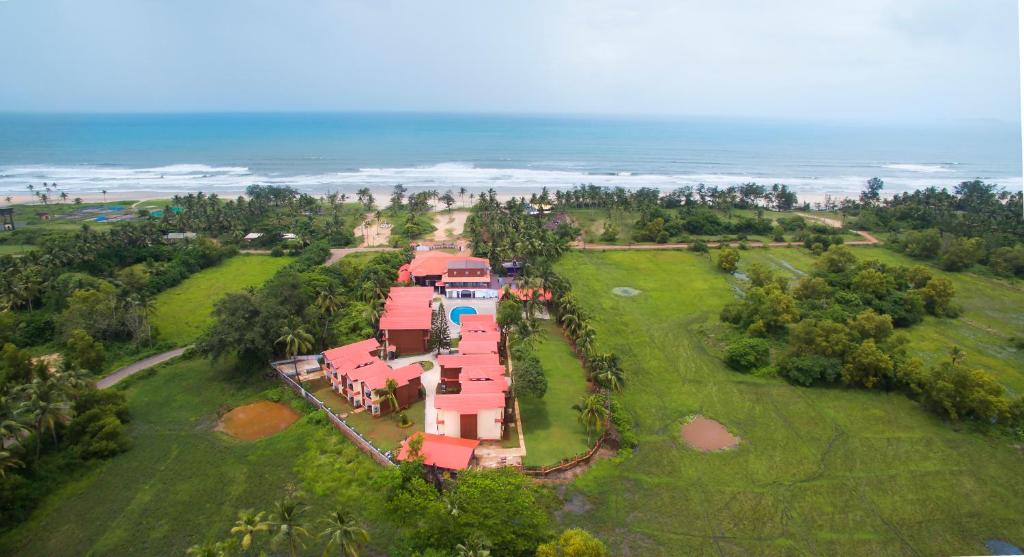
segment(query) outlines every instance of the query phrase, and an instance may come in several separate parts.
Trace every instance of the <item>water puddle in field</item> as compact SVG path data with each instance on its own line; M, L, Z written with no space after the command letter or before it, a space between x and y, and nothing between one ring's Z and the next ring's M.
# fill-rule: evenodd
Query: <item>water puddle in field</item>
M704 452L722 450L736 447L739 443L739 438L733 435L719 422L701 416L697 416L682 426L681 433L684 441L691 447Z
M642 291L629 287L616 287L612 289L612 293L619 296L626 297L633 297L638 295L642 293Z
M216 430L222 431L233 437L244 440L255 440L265 438L283 431L299 418L299 414L289 406L283 404L267 401L260 401L235 408L223 415Z
M1019 555L1024 554L1024 551L1016 546L1007 542L999 540L986 540L985 544L989 551L994 555Z

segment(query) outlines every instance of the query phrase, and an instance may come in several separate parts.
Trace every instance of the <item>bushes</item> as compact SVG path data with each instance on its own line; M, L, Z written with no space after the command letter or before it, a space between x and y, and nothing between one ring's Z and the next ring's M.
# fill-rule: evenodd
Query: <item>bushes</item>
M743 338L730 344L726 351L725 361L729 366L738 371L747 372L758 368L767 366L770 362L770 349L769 344L766 340L758 338Z
M940 264L942 268L948 271L961 271L969 268L979 261L984 256L984 242L979 238L956 238L948 244L942 253Z
M922 388L922 402L934 411L945 414L950 420L956 421L961 419L970 418L990 421L1010 417L1011 402L1006 399L1003 387L989 374L982 371L969 369L953 357L948 361L940 364L924 377ZM1019 400L1012 404L1020 405Z
M807 386L818 383L834 383L839 379L842 368L842 362L837 358L811 354L809 355L791 355L782 359L778 366L779 375L796 384Z
M740 254L736 249L726 248L722 249L718 257L717 265L719 269L727 273L732 274L737 270Z

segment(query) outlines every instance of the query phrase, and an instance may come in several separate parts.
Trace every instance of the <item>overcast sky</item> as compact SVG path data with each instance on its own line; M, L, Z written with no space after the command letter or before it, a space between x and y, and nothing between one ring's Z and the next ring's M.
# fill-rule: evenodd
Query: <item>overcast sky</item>
M1016 0L824 0L506 1L468 0L463 2L375 0L0 0L0 110L69 111L367 110L633 113L748 116L840 120L890 120L945 121L967 119L1020 120Z

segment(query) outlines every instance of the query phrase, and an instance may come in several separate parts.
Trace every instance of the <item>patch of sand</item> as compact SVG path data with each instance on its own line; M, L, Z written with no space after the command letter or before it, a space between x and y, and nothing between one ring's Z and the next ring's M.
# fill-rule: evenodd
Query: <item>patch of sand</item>
M450 215L446 210L436 213L435 222L436 229L432 235L432 241L448 241L453 240L462 235L465 227L466 221L470 213L464 210L458 210L452 211Z
M374 213L367 213L364 217L362 222L355 227L353 233L357 236L363 236L363 241L359 247L367 247L388 246L390 239L392 227L390 223L383 219L378 222L374 217Z
M299 414L289 406L269 401L260 401L235 408L223 415L216 429L236 438L244 440L256 440L271 436L280 432L287 428L299 418Z
M687 423L682 426L681 433L684 441L690 446L703 452L722 450L736 447L740 440L729 432L721 423L698 415Z

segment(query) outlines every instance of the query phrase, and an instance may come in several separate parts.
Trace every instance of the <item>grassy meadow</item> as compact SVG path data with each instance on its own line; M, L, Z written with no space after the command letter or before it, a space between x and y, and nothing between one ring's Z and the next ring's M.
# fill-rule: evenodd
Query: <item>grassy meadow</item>
M575 502L560 515L564 525L586 527L606 541L615 555L757 554L762 555L935 555L987 553L984 542L994 538L1024 544L1024 454L1007 439L980 434L968 426L954 428L901 395L830 388L798 388L776 378L764 378L733 372L709 352L705 336L718 328L718 311L736 296L728 277L715 269L706 257L683 251L654 252L573 252L562 258L557 270L572 281L577 298L593 317L600 350L615 350L622 358L629 382L619 399L634 419L640 446L630 458L600 461L572 484L568 495ZM696 412L720 421L742 440L737 450L703 454L687 447L680 438L681 420ZM779 267L805 268L812 257L796 250L743 251L745 264L759 257L780 259ZM632 287L643 291L633 298L611 294L614 287Z
M546 321L535 342L534 353L541 362L548 381L548 390L542 399L526 396L520 397L519 404L527 453L523 463L527 465L544 465L557 464L561 459L588 451L586 430L578 423L576 412L572 408L587 392L587 385L582 365L555 324Z
M211 268L200 271L176 286L160 293L156 298L152 323L159 331L159 339L180 346L189 344L209 325L214 304L225 294L261 285L281 268L291 262L292 258L257 255L237 255Z
M173 362L128 383L127 393L132 420L129 427L133 445L128 452L83 470L78 478L50 495L26 523L0 537L0 554L25 556L118 555L183 555L190 545L226 537L240 508L271 509L274 501L291 492L306 491L305 501L322 510L330 507L333 495L315 495L305 488L303 470L325 465L316 458L322 447L314 441L334 436L327 426L313 424L308 415L277 435L259 441L238 441L214 430L219 412L269 396L282 396L302 412L310 406L289 394L280 383L258 373L241 373L227 364L214 364L204 359ZM350 444L345 448L352 482L374 466ZM343 493L347 482L339 482L332 494ZM308 467L296 465L301 458Z

